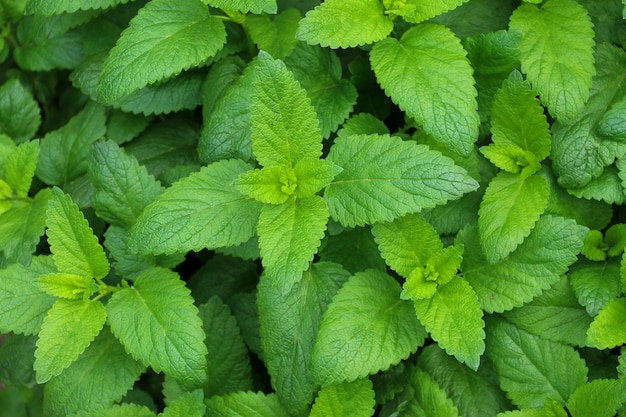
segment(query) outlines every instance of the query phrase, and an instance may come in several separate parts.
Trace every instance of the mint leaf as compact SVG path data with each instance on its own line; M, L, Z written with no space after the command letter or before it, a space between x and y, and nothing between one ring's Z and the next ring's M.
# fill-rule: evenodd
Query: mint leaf
M38 288L46 293L57 297L69 299L87 299L99 289L91 277L65 273L47 273L39 276L36 281Z
M162 372L174 378L185 387L196 388L206 384L206 359L207 349L204 343L205 336L200 318L189 291L176 273L165 269L153 268L147 270L138 277L133 286L114 293L106 307L109 324L114 335L119 339L130 354L145 365L149 365L157 372ZM127 315L129 310L135 313L131 316Z
M544 177L536 175L525 178L521 176L504 172L501 172L490 182L480 205L478 225L481 246L488 262L495 263L503 259L516 249L530 233L547 205L549 194L548 184Z
M620 165L619 159L616 164L606 167L599 177L592 179L581 188L566 190L572 195L579 198L591 199L604 202L608 204L614 204L621 205L626 201L626 197L620 176L624 176L616 166ZM621 144L618 146L624 146L624 151L626 151L626 144Z
M620 345L626 344L626 298L622 297L607 302L594 319L589 328L587 335L587 345L600 349L613 348Z
M520 48L522 69L554 118L563 120L572 119L588 99L592 80L594 73L594 35L592 23L584 7L572 0L549 0L540 8L533 5L525 4L517 8L511 17L510 28L522 32ZM568 45L568 53L563 53L561 45Z
M4 162L4 176L6 183L12 190L15 197L22 198L27 197L35 173L39 152L39 141L21 143L12 153L10 153Z
M281 205L264 205L260 213L257 229L262 260L265 272L275 285L288 288L300 278L302 272L307 269L321 243L328 219L328 210L325 202L320 196L310 196L312 197L291 199Z
M262 203L271 204L283 204L293 195L298 184L298 179L293 169L284 165L278 165L246 172L239 176L236 182L237 189L244 194Z
M63 193L60 189L55 187L49 200L46 220L48 240L55 264L61 272L93 278L103 278L109 273L109 264L103 249L80 210L68 195Z
M516 145L502 145L494 143L480 148L481 153L493 164L498 168L507 172L515 174L520 173L524 179L541 169L540 160L532 153L522 149Z
M613 104L609 110L602 116L597 128L599 133L605 136L614 137L617 139L626 139L626 124L623 117L626 112L626 99Z
M288 417L289 415L280 404L276 395L250 392L239 392L223 396L215 396L209 399L205 400L207 416L240 417L238 416L255 417Z
M119 342L111 333L106 325L100 333L79 357L65 370L59 375L50 379L45 386L44 407L50 415L70 415L75 412L82 411L95 411L110 407L124 395L133 385L145 368L129 356Z
M277 165L284 165L292 168L301 160L311 158L318 159L321 155L321 136L316 115L305 92L294 79L282 61L274 60L268 53L260 52L255 70L256 76L253 86L253 95L251 108L252 138L253 151L258 162L265 167Z
M412 393L406 400L406 409L409 415L427 416L431 415L435 416L458 417L458 410L447 396L445 392L428 374L417 367L415 367L412 373L409 387L412 389L406 391Z
M605 263L587 262L580 262L573 266L569 275L570 283L580 304L584 306L591 317L596 316L603 307L610 301L619 297L622 292L620 276L620 265L615 259Z
M433 24L426 24L413 27L404 33L401 39L389 38L375 44L370 54L370 60L378 81L385 91L407 114L423 126L425 132L458 153L467 156L478 136L479 117L477 112L476 91L471 67L459 39L446 27Z
M0 87L0 134L5 134L12 138L17 144L28 140L34 137L41 123L40 109L31 92L24 87L18 79L10 79Z
M323 47L329 46L334 49L339 48L348 48L380 41L389 35L393 28L393 21L383 14L383 6L379 0L325 0L322 4L309 11L301 22L296 34L297 38L311 44L319 44Z
M103 304L99 301L58 299L50 309L42 324L35 354L34 368L36 372L37 383L42 384L46 382L51 378L58 375L71 365L90 344L101 330L106 320L107 315Z
M158 415L160 417L203 417L205 414L206 407L203 402L202 391L195 391L193 392L185 392L167 405L163 412Z
M119 145L126 143L135 138L147 128L153 119L152 117L128 113L118 110L114 110L108 116L106 138Z
M99 82L98 94L105 101L115 100L147 85L176 74L189 67L196 66L219 51L226 41L226 32L222 21L210 15L207 7L197 0L184 0L174 4L166 0L153 0L147 4L137 16L131 20L130 25L122 34L106 61ZM184 54L178 53L182 45L186 45Z
M55 267L51 257L33 257L29 266L25 266L21 264L13 264L4 269L0 269L0 302L3 307L0 311L0 332L5 333L13 332L18 334L31 335L37 335L46 314L57 299L45 293L38 288L35 281L40 274L55 272Z
M282 287L274 285L267 277L263 277L258 285L257 300L260 328L261 342L267 367L272 379L272 384L278 396L288 411L295 415L306 412L313 399L317 386L309 378L311 354L313 346L324 312L341 286L348 280L350 274L338 265L326 262L313 263L288 292Z
M250 165L238 160L229 160L215 163L179 181L169 188L144 210L131 230L130 248L141 253L160 253L171 254L175 252L198 251L206 247L211 248L234 245L245 242L254 235L261 206L258 202L240 193L231 185L239 175L251 169Z
M542 216L527 239L507 258L495 264L489 264L480 250L476 228L471 226L459 233L456 243L465 245L462 269L465 278L477 294L483 309L487 312L502 312L520 306L536 297L558 280L577 259L577 255L581 250L586 229L578 225L574 221L552 216ZM503 275L507 277L506 281L502 280Z
M311 374L314 380L324 386L355 380L388 368L406 358L422 344L426 335L425 331L419 323L409 302L400 300L400 286L393 278L381 271L368 270L356 274L348 280L333 299L325 313L313 349L311 363Z
M201 0L205 3L211 6L228 10L235 10L244 13L260 14L262 13L275 14L277 10L276 0Z
M126 3L131 0L96 0L86 3L80 0L28 0L24 12L27 14L32 14L46 16L56 15L66 13L72 13L80 10L99 9L106 9L117 5Z
M354 115L349 118L337 132L338 136L377 134L381 135L390 134L389 130L385 123L370 113L360 113Z
M593 416L596 417L613 417L626 401L626 379L600 379L591 381L581 386L569 397L567 407L572 416L580 417Z
M483 313L477 297L469 284L463 278L455 277L449 282L438 287L431 299L414 299L413 302L418 318L435 341L450 354L454 355L459 361L464 363L472 369L477 370L480 362L480 356L484 353L485 347L484 342L485 334L483 330L485 325L482 319Z
M123 404L115 405L106 409L98 410L94 412L79 412L71 417L156 417L155 413L145 406L136 404L122 403Z
M408 22L419 23L444 13L455 8L469 0L449 0L429 1L411 0L405 1L383 0L383 4L385 7L385 13L392 16L400 16Z
M520 408L542 407L546 399L551 399L560 405L565 405L569 397L576 389L587 381L587 368L577 352L571 347L547 340L519 329L511 323L499 319L489 322L487 329L487 351L496 368L500 382L501 387L507 392L507 396Z
M340 384L324 387L319 393L311 409L310 417L370 417L374 412L375 401L372 387L372 383L368 378L357 380L353 382L345 382Z
M456 199L478 187L476 181L469 177L464 169L454 165L453 161L437 152L429 150L425 145L419 145L386 135L361 135L336 138L327 159L344 170L326 187L324 195L332 217L343 225L350 227L378 222L391 221L395 218Z
M145 207L157 197L162 191L160 184L147 172L146 168L140 165L134 157L128 155L113 142L97 142L93 147L90 154L88 171L91 180L97 191L92 200L92 204L100 218L114 225L126 227L132 226Z
M298 42L295 36L298 24L302 17L298 9L290 8L283 11L272 20L266 15L247 15L244 24L251 38L260 50L264 50L277 59L283 59L289 55L293 50Z

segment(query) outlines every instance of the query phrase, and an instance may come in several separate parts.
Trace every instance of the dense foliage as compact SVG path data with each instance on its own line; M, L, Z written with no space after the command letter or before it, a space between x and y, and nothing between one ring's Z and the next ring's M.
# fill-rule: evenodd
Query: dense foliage
M626 50L626 1L602 0L0 0L0 335L0 416L247 416L613 417L626 415Z

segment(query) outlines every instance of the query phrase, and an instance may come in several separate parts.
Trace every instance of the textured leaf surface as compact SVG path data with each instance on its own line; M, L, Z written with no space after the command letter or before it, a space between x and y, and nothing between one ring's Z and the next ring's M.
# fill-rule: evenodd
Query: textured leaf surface
M393 21L383 14L383 6L379 0L327 0L307 13L296 33L297 38L311 44L319 44L323 47L340 48L348 48L380 41L390 34L393 28Z
M445 0L433 1L411 0L400 2L389 0L384 0L383 3L385 7L385 13L391 15L403 16L401 17L408 22L417 23L424 21L444 13L455 8L469 0Z
M478 134L479 117L477 111L476 92L471 66L459 39L446 27L432 24L424 24L412 28L405 32L401 39L388 38L376 44L370 54L371 63L377 79L386 92L407 114L423 126L424 130L453 150L463 155L468 155Z
M92 182L97 191L92 201L92 205L100 218L111 224L126 227L130 227L148 204L154 200L162 191L160 184L149 174L144 166L140 166L136 159L128 155L112 141L96 143L93 147L90 156L90 161L88 170Z
M320 196L310 196L312 197L291 199L280 205L264 205L261 211L257 229L262 260L265 272L275 285L288 288L301 277L301 273L307 269L323 238L328 218L328 212L325 201Z
M553 400L563 406L572 393L587 380L587 367L574 348L544 339L521 330L512 324L501 320L489 323L487 334L487 351L497 370L501 386L514 403L522 408L541 407L548 398Z
M569 397L567 407L571 415L578 417L613 417L626 400L626 379L600 379L591 381L581 386Z
M590 316L596 316L601 309L610 301L619 297L622 292L622 287L620 281L620 265L615 259L604 263L594 262L580 262L573 266L569 275L569 281L580 304L584 306Z
M169 404L159 416L160 417L203 417L205 414L206 407L203 401L202 392L198 390L193 392L185 392Z
M17 143L23 142L34 137L38 129L41 122L41 118L39 106L30 92L16 79L11 79L0 87L0 133L9 136Z
M156 417L155 413L145 406L136 404L122 403L123 404L115 405L109 408L92 412L80 412L72 417Z
M439 286L433 296L428 299L413 300L418 318L435 341L450 354L454 355L460 362L464 362L469 367L476 370L480 363L480 356L484 353L485 347L484 341L485 337L483 315L480 304L476 295L469 284L464 279L455 277L449 283Z
M599 312L589 328L587 335L587 341L588 345L601 349L612 348L621 345L626 344L626 298L622 297L608 302Z
M457 243L463 243L465 249L462 269L465 277L476 293L485 312L502 312L530 301L558 280L576 260L582 246L586 229L577 225L574 221L552 216L543 216L539 221L527 239L507 258L495 264L489 264L481 253L475 228L471 227L460 233ZM503 280L504 275L507 279Z
M272 384L286 409L295 415L308 410L308 406L313 400L317 387L309 378L311 354L314 342L325 310L338 290L349 278L350 274L338 265L326 262L313 263L288 293L284 288L275 285L267 279L262 278L258 286L257 301L259 315L261 342L267 367L272 379Z
M109 273L109 264L103 249L80 210L68 195L63 193L59 188L54 188L49 203L46 220L48 240L54 261L59 271L94 278L103 278Z
M373 387L370 379L361 379L353 382L345 382L337 385L333 385L325 387L320 391L311 410L310 417L369 417L373 415L375 403Z
M464 169L454 165L453 161L437 152L431 151L424 145L419 145L386 135L360 135L337 138L329 154L327 160L344 169L326 189L324 196L327 202L331 216L345 226L361 225L387 221L391 221L395 218L456 199L478 187L477 182L467 175Z
M510 28L521 31L522 35L520 46L522 69L554 118L558 119L570 119L576 115L588 98L594 69L594 34L591 21L584 7L572 0L550 0L541 8L527 4L518 7L511 17ZM567 53L563 53L562 45L568 45Z
M129 247L142 253L164 253L185 252L191 250L198 251L206 247L212 248L243 243L253 236L261 207L260 203L240 193L231 184L241 174L251 169L246 163L236 160L228 160L215 163L181 180L169 188L143 211L132 230Z
M272 20L266 15L247 15L244 24L251 38L260 50L264 50L277 59L283 59L291 53L298 42L295 35L299 22L302 17L299 10L294 8L290 8L283 11Z
M407 408L408 415L435 417L433 416L458 417L458 410L447 396L445 392L427 373L416 367L413 371L410 382L413 394L407 401L406 409Z
M325 386L347 381L352 381L388 368L406 358L424 342L426 332L419 323L410 302L400 299L400 285L392 278L383 272L372 270L368 270L355 275L340 289L325 313L313 349L311 364L313 379Z
M301 160L311 158L319 158L321 154L321 136L316 115L305 92L295 80L282 61L274 60L268 53L260 52L256 69L256 76L253 86L253 99L251 107L252 137L252 144L254 153L258 162L265 167L277 165L294 166Z
M60 298L73 299L87 298L94 294L98 289L91 277L64 273L50 273L41 275L36 280L38 286L43 292Z
M18 146L16 150L9 155L6 159L4 169L6 184L10 186L14 194L18 197L27 197L35 173L39 152L39 141L33 141L31 142L26 142Z
M47 382L51 378L58 375L75 361L79 356L90 344L101 330L106 320L106 312L103 304L99 301L83 300L72 300L58 299L51 308L43 322L37 343L34 366L37 382L41 384Z
M112 331L131 355L145 365L149 365L157 372L163 372L174 378L183 386L194 388L201 386L206 382L206 359L207 349L204 343L205 336L200 318L189 291L176 273L165 269L152 268L140 275L132 287L114 293L107 305L108 320ZM129 310L134 312L132 316L127 315Z
M266 395L262 393L244 392L240 392L222 396L215 396L209 399L205 400L206 408L206 415L218 417L239 417L243 416L250 417L288 417L289 415L282 407L276 395L272 394Z
M549 185L543 176L535 175L524 178L518 175L505 172L501 172L490 183L486 191L480 206L478 224L478 229L481 246L486 258L491 264L503 259L516 249L530 233L532 229L547 206L549 195Z
M124 31L106 61L99 82L99 94L104 101L115 100L138 89L197 65L213 55L221 49L226 40L226 31L222 21L210 15L207 7L197 0L184 0L174 3L164 0L153 0L147 4L131 22L129 27Z
M29 0L26 5L25 10L25 14L34 14L38 15L49 16L67 13L72 13L79 10L98 9L105 9L113 7L117 5L126 3L133 0L95 0L87 2L80 0Z
M201 0L204 2L214 7L231 10L235 10L244 13L260 14L262 13L275 14L277 10L276 0Z

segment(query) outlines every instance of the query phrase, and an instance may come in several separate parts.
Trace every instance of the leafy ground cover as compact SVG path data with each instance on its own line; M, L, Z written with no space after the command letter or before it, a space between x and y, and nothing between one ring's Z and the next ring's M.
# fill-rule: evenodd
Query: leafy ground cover
M617 0L419 0L0 0L0 335L0 416L254 417L299 416L626 417L626 191L626 2Z

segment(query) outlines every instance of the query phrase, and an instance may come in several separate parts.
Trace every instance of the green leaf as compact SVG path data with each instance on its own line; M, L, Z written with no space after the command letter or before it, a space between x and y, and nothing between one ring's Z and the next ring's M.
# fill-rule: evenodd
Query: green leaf
M39 276L36 281L38 288L46 293L57 297L69 299L87 299L99 289L91 277L65 273L47 273Z
M591 199L604 202L608 204L613 204L622 205L626 199L622 182L621 176L623 176L621 170L618 170L617 165L621 165L619 161L616 165L611 165L605 168L599 177L592 179L581 188L573 189L569 189L566 191L577 198ZM626 143L624 148L626 151Z
M90 154L88 171L91 181L97 191L92 201L92 205L100 218L111 224L126 227L132 226L145 207L157 197L162 191L160 184L149 174L144 166L140 166L135 158L128 155L112 141L97 142L93 147Z
M393 278L381 271L368 270L356 274L340 289L325 313L313 349L311 363L311 375L315 381L324 386L355 380L388 368L406 358L424 342L426 332L420 324L410 303L400 299L400 286Z
M203 417L205 414L206 407L203 400L201 391L195 391L193 392L186 392L167 405L163 412L158 415L160 417Z
M58 299L50 309L43 322L37 343L34 366L36 374L37 383L42 384L46 382L51 378L60 374L75 361L91 343L101 330L106 320L107 316L104 306L101 302L88 300L74 300Z
M261 14L261 13L276 14L277 10L276 0L202 0L204 3L217 8L228 10L234 10L244 13Z
M280 205L264 205L260 214L257 229L262 260L265 272L275 285L288 288L301 277L301 273L307 269L319 247L325 231L328 218L328 210L325 202L320 196L310 196L312 197L291 199Z
M72 13L80 10L99 9L107 9L122 4L126 3L133 0L95 0L87 2L80 0L28 0L24 12L27 14L32 14L45 16L49 16L67 13Z
M624 115L626 112L626 99L613 104L609 110L603 115L597 127L599 133L605 136L614 137L617 139L626 139L626 124L624 121Z
M23 143L17 147L15 151L6 158L4 167L6 184L10 186L14 194L18 197L27 197L35 173L39 152L39 141L32 141Z
M613 417L626 401L626 379L600 379L591 381L581 386L569 397L567 407L572 416L577 417Z
M456 244L464 244L464 261L461 269L465 277L476 293L483 308L488 313L506 311L530 301L559 280L560 276L567 272L568 266L574 263L582 247L586 229L573 221L551 216L542 216L527 239L507 258L495 264L489 264L481 252L475 227L470 227L459 233ZM508 277L504 282L503 276Z
M619 223L613 225L606 231L605 236L605 241L608 246L608 250L607 254L610 256L618 256L622 254L626 245L626 224Z
M542 407L546 399L552 399L560 405L565 405L569 397L576 389L587 381L587 367L574 348L544 339L521 330L512 324L502 320L489 321L487 329L487 353L493 362L498 373L501 387L507 392L507 396L520 408Z
M427 373L416 367L413 371L410 382L410 389L406 392L411 394L406 400L406 405L407 415L433 417L437 416L448 417L459 417L458 410L447 396L444 390Z
M595 72L594 63L594 35L593 26L585 8L573 0L549 0L540 8L533 5L525 4L517 8L511 17L510 28L522 32L520 48L522 69L554 118L563 120L572 119L588 99L593 76ZM563 53L562 45L568 45L567 53Z
M603 236L601 232L597 230L590 230L585 238L583 247L581 253L591 261L602 261L606 260L607 256L608 245L605 244Z
M326 160L310 159L304 159L297 163L293 170L297 181L297 186L295 189L295 195L299 198L304 198L312 196L319 192L329 184L337 173L341 172L341 168L338 167Z
M151 0L130 23L129 27L124 31L106 61L100 78L98 94L105 101L115 100L147 85L179 73L183 70L198 65L218 52L223 46L226 40L226 33L223 21L210 15L207 7L197 0L183 0L174 4L166 0ZM185 54L178 53L184 49Z
M427 20L454 9L469 0L445 0L431 1L409 0L403 1L387 0L383 0L383 4L385 8L385 14L393 16L400 16L408 22L417 23Z
M34 137L41 123L40 109L31 92L22 85L18 79L10 79L0 87L0 133L8 135L17 143L26 141Z
M35 280L39 275L54 272L55 267L51 257L33 257L29 267L18 263L10 265L5 269L0 269L0 304L2 308L0 312L0 333L6 333L13 332L18 334L31 335L37 335L46 314L57 299L41 291L37 286Z
M71 417L156 417L155 413L145 406L136 404L122 403L103 410L98 410L94 412L79 412Z
M179 181L169 188L144 210L131 230L130 249L142 253L160 253L171 254L175 252L198 251L206 247L211 248L235 245L246 241L253 236L261 208L261 204L237 191L232 184L239 175L251 169L246 163L236 160L228 160L215 163Z
M11 334L3 337L2 347L0 345L0 366L2 369L1 373L4 384L8 386L32 386L35 382L35 373L33 369L34 355L36 347L36 336L25 336L17 334Z
M587 345L601 349L613 348L620 345L626 344L626 298L622 297L607 302L594 319L589 328L587 335Z
M202 319L204 332L207 336L206 343L208 352L207 359L208 364L207 371L208 384L203 388L207 397L239 391L247 391L252 389L252 379L250 363L248 353L235 318L228 307L218 297L214 297L199 307L200 317Z
M324 196L326 200L332 217L343 225L349 227L380 222L391 221L408 213L413 213L460 197L465 193L475 190L478 186L477 182L468 176L464 169L454 165L453 161L437 152L429 150L427 146L403 141L399 138L386 135L360 135L337 138L328 156L327 160L344 169L326 188Z
M261 169L257 169L243 173L236 181L236 188L242 193L262 203L271 204L283 204L293 195L298 184L298 179L293 169L284 165L277 165Z
M110 112L107 122L106 138L119 145L126 143L137 137L140 134L149 126L154 117L127 113L119 110L115 110Z
M455 277L449 283L439 286L433 296L428 299L414 299L413 302L418 318L435 341L450 354L455 356L460 362L464 362L470 368L476 370L480 363L480 356L484 353L485 347L484 341L485 337L483 315L480 304L476 295L469 284L464 279Z
M79 411L95 411L110 407L114 402L119 401L133 385L145 368L129 356L119 342L111 333L106 325L100 333L81 355L64 372L48 381L44 389L44 408L46 415L57 416L66 416Z
M316 115L305 92L295 80L282 61L274 60L268 53L260 52L255 70L256 76L253 86L253 93L251 109L252 135L252 144L254 153L258 162L265 167L280 165L293 167L302 159L317 158L321 157L321 136Z
M207 416L224 417L238 417L242 416L251 417L288 417L289 415L281 405L276 395L250 392L239 392L223 396L215 396L209 399L205 400Z
M206 360L207 348L204 343L205 336L200 318L189 291L176 273L165 269L154 268L147 270L138 277L133 286L114 293L107 305L106 309L112 332L119 339L130 354L145 365L149 365L157 372L162 372L176 379L182 386L193 388L203 386L206 382ZM127 311L133 311L133 315L129 316Z
M533 153L522 149L516 145L499 145L494 143L480 148L480 152L493 164L500 169L513 174L521 173L522 179L527 177L542 169L539 161Z
M370 113L360 113L351 116L337 132L338 136L362 135L373 134L377 134L381 135L390 134L389 128L385 124L385 123Z
M610 301L619 297L622 292L620 276L620 264L615 260L611 260L605 263L589 262L581 262L573 266L569 275L569 279L575 294L580 304L585 307L590 316L596 316L601 309Z
M388 36L393 28L393 21L383 14L383 6L379 0L325 0L322 4L309 11L301 22L296 34L297 38L311 44L319 44L323 47L329 46L334 49L339 48L349 48L379 41Z
M389 38L379 42L371 49L370 60L378 81L385 91L406 113L410 117L423 126L424 131L456 152L466 156L471 152L473 144L478 136L479 117L477 111L476 92L471 66L459 39L446 27L432 24L424 24L412 28L405 32L401 39Z
M344 382L340 384L324 387L319 393L311 410L310 417L371 417L374 413L374 407L376 404L372 387L372 383L368 378L357 380L353 382Z
M295 415L308 412L308 406L313 400L317 387L309 378L311 355L314 343L324 312L341 286L348 280L351 275L337 264L322 262L312 264L302 277L288 292L282 287L277 286L263 276L258 286L257 301L260 326L261 343L267 368L272 378L272 384L278 396L288 411Z
M46 215L47 235L54 261L60 272L95 278L103 278L108 274L110 267L103 249L77 205L72 201L71 197L63 193L60 189L55 187L52 191L52 195L48 203L48 210Z
M264 50L277 59L283 59L291 53L297 44L297 40L295 36L298 24L302 17L298 9L290 8L283 11L272 20L266 15L247 15L244 22L245 27L250 35L250 37L260 50Z
M37 169L37 176L47 184L63 186L87 172L88 158L92 143L104 136L106 131L105 122L105 108L91 101L80 113L75 116L64 126L57 130L47 133L40 145L40 154Z
M549 196L549 186L544 177L537 175L524 178L518 175L502 172L490 182L480 206L478 224L478 229L481 246L488 262L495 263L505 258L519 246L528 236L546 207Z
M378 247L370 231L370 227L359 227L361 228L347 229L338 234L329 233L320 250L319 255L321 261L325 261L337 263L353 274L368 269L386 270L385 262L382 258Z

